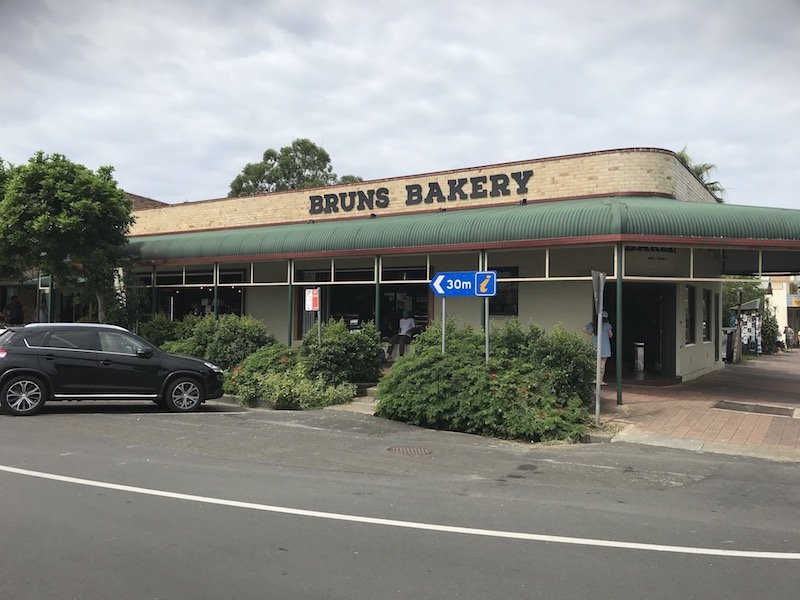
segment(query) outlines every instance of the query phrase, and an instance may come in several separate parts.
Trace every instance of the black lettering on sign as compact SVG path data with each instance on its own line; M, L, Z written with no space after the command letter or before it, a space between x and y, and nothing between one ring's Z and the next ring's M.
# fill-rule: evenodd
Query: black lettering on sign
M309 214L314 215L319 214L323 212L323 197L319 195L314 195L309 197Z
M339 197L335 194L325 194L324 197L325 203L325 207L324 212L329 213L334 213L339 211L338 207L338 203Z
M438 183L434 181L429 183L429 188L428 193L425 199L425 203L441 202L445 202L446 198L442 191L442 190Z
M375 206L379 208L388 208L390 201L388 188L382 187L377 189L376 194Z
M465 178L460 178L456 180L448 180L449 191L448 198L449 201L462 200L468 199L468 196L464 190L464 186L466 185L468 180Z
M422 186L418 184L411 184L406 186L407 196L405 204L408 205L416 205L422 202L423 198L422 193Z

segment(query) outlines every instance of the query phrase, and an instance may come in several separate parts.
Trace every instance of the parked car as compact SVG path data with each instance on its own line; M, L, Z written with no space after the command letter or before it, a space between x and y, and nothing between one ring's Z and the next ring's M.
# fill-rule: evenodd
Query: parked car
M223 377L221 369L212 363L195 358L177 356L164 352L142 338L123 328L111 325L66 323L43 323L9 328L0 333L0 405L4 412L14 415L32 415L40 411L47 400L125 400L148 399L175 412L195 411L205 400L222 396Z

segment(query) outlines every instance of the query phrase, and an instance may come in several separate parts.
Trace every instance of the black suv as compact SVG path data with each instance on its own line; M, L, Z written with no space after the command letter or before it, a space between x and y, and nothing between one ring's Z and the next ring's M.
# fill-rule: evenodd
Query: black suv
M204 360L168 354L127 330L113 325L53 323L12 327L0 333L0 405L5 412L15 415L31 415L39 412L46 400L116 399L121 400L149 399L176 412L195 411L205 400L222 396L223 375L220 368Z

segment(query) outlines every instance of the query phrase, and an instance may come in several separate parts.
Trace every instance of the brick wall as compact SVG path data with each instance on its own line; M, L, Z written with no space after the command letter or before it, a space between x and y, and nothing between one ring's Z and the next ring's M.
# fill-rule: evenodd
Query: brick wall
M184 203L135 211L136 222L131 231L132 236L165 233L368 216L372 213L383 215L520 202L523 198L530 203L606 195L655 194L689 202L717 202L713 197L670 151L646 148L605 151L525 161L371 181L361 183L253 196ZM372 205L363 200L372 197Z

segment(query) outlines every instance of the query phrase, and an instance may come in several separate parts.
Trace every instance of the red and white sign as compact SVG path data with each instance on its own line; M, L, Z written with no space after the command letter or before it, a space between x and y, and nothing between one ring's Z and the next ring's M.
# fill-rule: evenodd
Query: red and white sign
M320 288L315 288L313 289L305 289L305 310L311 312L311 311L315 312L319 311L319 296Z

